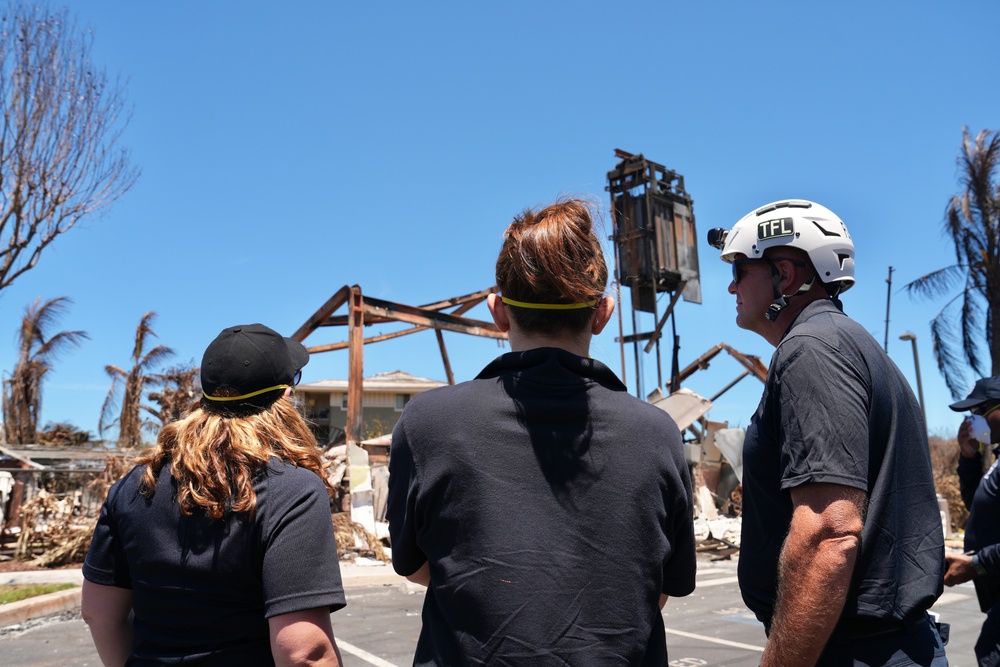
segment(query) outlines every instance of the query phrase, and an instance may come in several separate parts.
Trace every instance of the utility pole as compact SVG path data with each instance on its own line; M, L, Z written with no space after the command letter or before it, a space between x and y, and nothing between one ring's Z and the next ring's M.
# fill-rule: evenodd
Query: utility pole
M892 266L889 266L888 272L887 285L888 283L887 292L886 321L885 326L884 351L888 353L889 325L890 318L889 320L891 294L892 274L894 270Z

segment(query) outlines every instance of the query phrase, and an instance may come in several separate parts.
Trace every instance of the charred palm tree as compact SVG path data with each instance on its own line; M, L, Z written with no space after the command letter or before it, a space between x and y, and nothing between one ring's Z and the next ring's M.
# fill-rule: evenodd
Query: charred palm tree
M909 293L921 296L938 296L946 294L957 285L962 291L948 301L931 323L931 332L936 362L954 398L962 397L971 384L966 372L969 368L978 376L1000 375L1000 181L1000 134L983 130L972 141L967 128L963 128L963 147L957 163L961 166L963 192L952 197L946 209L945 227L955 246L956 263L921 277L905 286Z
M102 408L98 429L102 436L105 430L113 424L118 426L118 446L124 448L136 448L142 445L142 430L145 425L141 417L143 396L148 387L156 385L159 381L159 376L150 371L163 360L174 353L172 349L162 345L157 345L148 350L150 343L149 338L156 336L151 327L155 314L151 311L143 315L136 330L134 348L131 356L132 366L128 371L113 365L106 365L105 370L112 380L112 384ZM113 416L118 400L119 391L121 391L120 410L117 417Z
M92 434L68 422L60 422L54 423L50 422L37 432L37 444L62 447L79 446L87 444L93 439Z
M76 346L89 337L84 331L62 331L50 336L49 332L56 322L66 311L71 300L65 297L59 297L42 302L40 298L26 308L17 336L18 346L18 360L10 377L3 380L2 399L6 442L13 444L29 444L37 442L37 431L42 399L42 382L53 368L53 362L58 354L69 346Z
M161 427L182 417L200 398L201 393L200 388L199 369L190 365L178 365L170 368L157 376L157 384L161 387L158 391L148 393L148 399L160 407L143 406L144 410L158 419Z

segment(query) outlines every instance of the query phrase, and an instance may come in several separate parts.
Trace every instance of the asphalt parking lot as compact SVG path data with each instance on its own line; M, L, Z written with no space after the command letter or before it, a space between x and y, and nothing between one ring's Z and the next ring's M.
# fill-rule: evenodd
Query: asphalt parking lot
M735 562L701 560L699 565L697 590L689 597L671 599L663 612L671 667L691 667L710 665L750 667L758 665L764 641L763 629L743 605L737 586ZM410 665L419 630L423 589L389 576L380 578L359 579L347 588L348 608L333 614L334 629L347 667L405 667ZM77 613L70 612L59 616L32 622L23 627L0 636L0 662L7 667L100 667L86 627ZM971 583L946 590L934 610L953 627L947 653L952 667L974 667L973 646L984 616L979 610Z

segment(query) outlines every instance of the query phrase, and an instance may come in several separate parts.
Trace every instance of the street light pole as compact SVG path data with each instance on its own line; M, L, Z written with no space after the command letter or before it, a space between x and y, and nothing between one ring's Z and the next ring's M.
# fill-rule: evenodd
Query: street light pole
M916 335L911 332L906 332L899 336L900 340L909 340L912 344L916 377L919 400L926 428L926 412L922 388L921 378L917 346Z

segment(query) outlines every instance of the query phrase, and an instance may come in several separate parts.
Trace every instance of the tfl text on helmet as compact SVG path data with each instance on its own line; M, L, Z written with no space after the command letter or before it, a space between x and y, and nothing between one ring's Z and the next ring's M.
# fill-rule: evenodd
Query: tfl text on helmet
M758 223L757 228L757 237L760 241L794 235L794 229L792 217L776 218Z

